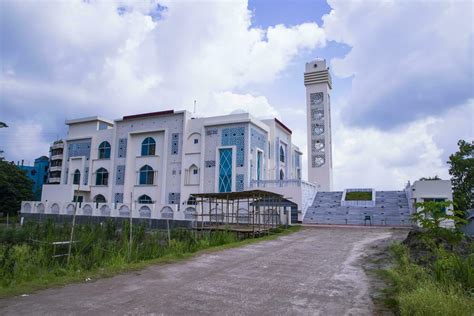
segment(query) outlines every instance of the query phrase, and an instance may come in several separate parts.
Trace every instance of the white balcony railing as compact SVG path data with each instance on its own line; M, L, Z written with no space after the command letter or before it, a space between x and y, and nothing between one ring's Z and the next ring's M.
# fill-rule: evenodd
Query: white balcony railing
M50 178L48 179L48 183L60 183L60 177L56 177L58 178Z
M295 179L289 179L285 180L251 180L250 185L251 188L274 188L279 187L310 186L315 188L316 190L317 186L318 185L303 180Z
M53 149L64 148L64 143L62 142L57 142L59 143L55 143L50 147L53 151Z

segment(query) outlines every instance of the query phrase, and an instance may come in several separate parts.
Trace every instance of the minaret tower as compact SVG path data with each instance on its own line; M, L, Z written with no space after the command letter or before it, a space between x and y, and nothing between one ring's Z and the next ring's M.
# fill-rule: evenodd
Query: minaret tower
M306 64L304 76L304 84L306 88L307 117L308 163L308 180L319 185L319 190L324 191L332 191L332 151L331 128L330 105L330 94L332 87L331 77L325 59L317 59Z

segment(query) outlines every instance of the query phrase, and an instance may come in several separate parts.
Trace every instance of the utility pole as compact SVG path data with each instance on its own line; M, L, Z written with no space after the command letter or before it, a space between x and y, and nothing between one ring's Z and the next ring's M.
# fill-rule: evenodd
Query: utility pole
M129 249L128 253L129 263L131 260L131 256L133 236L132 234L133 218L133 194L134 193L130 192L130 216L129 221L130 219L129 238Z
M73 217L71 231L70 237L68 250L67 265L69 265L72 247L73 239L74 235L75 223L77 210L77 206L79 195L79 194L80 180L74 195L75 197L75 201Z

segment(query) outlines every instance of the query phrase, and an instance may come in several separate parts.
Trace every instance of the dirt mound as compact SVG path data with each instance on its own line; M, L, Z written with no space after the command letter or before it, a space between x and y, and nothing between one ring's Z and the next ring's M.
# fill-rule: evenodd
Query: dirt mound
M447 251L452 252L464 258L473 253L474 249L474 239L466 235L445 229L440 230L437 234L429 234L419 229L410 231L407 237L402 243L408 247L410 254L410 258L416 263L425 266L435 261L436 257L436 248L443 248Z

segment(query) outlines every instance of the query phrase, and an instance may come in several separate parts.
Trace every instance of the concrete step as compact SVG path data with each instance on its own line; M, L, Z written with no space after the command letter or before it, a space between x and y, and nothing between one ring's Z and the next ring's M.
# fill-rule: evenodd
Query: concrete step
M400 226L412 226L410 218L408 202L404 191L376 191L376 203L375 207L359 207L341 206L340 201L344 192L318 192L312 204L306 213L302 223L354 225L369 225L370 221L365 221L366 216L370 216L372 220L372 225Z

